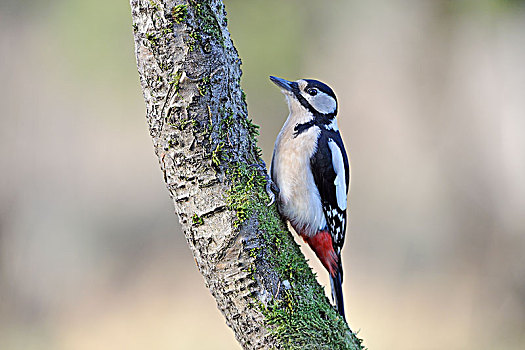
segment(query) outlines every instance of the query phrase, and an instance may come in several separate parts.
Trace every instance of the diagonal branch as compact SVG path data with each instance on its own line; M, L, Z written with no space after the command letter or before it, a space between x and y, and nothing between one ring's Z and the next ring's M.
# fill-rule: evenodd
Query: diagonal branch
M245 97L240 85L240 60L229 35L224 7L221 0L196 1L130 0L138 70L146 105L148 125L166 184L198 267L218 305L243 348L248 349L282 348L287 349L361 349L361 341L355 337L330 304L274 206L266 207L269 199L264 189L266 182L266 170L256 143L259 128L248 119Z

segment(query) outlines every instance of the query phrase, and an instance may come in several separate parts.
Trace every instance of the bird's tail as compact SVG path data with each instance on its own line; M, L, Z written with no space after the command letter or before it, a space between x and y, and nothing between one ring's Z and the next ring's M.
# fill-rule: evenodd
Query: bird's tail
M335 252L333 245L332 237L328 231L320 231L315 235L310 237L310 236L304 234L300 234L309 245L315 253L329 273L332 292L332 298L335 303L339 313L345 320L342 285L343 277L343 272L340 254Z
M340 262L339 260L339 265L333 276L330 273L330 278L332 294L332 298L336 305L338 311L341 316L346 320L345 316L344 307L343 295L342 286L343 274Z

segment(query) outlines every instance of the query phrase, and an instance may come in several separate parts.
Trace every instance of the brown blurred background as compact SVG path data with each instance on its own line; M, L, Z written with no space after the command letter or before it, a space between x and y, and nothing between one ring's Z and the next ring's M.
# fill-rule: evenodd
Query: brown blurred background
M267 78L270 74L292 79L305 77L321 79L333 87L340 100L339 125L352 158L351 225L344 254L346 306L350 323L370 349L525 349L525 10L523 1L497 0L376 0L372 1L226 0L231 32L244 63L243 85L247 93L250 115L261 127L260 144L269 162L274 140L288 112L283 98ZM155 158L144 117L145 110L136 70L128 1L82 0L1 0L0 15L0 350L164 349L239 349L204 285L182 235ZM316 265L321 281L327 285L326 273Z

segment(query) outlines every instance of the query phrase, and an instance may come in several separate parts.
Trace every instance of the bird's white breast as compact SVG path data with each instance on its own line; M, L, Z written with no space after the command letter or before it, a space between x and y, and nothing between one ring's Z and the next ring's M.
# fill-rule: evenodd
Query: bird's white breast
M274 154L272 166L272 173L275 181L280 190L279 197L279 207L281 214L289 220L294 228L309 236L313 235L326 226L326 221L323 211L319 193L314 180L310 165L310 159L317 149L317 140L321 131L318 126L314 126L294 137L294 122L289 119L283 127L276 140L275 149L279 151Z

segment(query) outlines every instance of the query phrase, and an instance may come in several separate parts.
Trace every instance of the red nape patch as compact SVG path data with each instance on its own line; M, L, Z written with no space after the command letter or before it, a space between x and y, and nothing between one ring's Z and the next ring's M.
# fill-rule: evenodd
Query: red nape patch
M312 237L309 237L305 235L301 235L305 242L309 244L312 249L320 260L325 268L327 269L331 276L335 276L335 274L338 268L338 258L334 250L333 245L332 237L328 231L320 231Z

